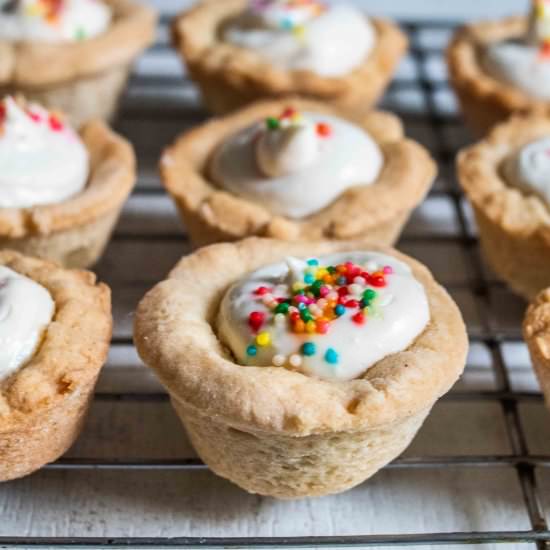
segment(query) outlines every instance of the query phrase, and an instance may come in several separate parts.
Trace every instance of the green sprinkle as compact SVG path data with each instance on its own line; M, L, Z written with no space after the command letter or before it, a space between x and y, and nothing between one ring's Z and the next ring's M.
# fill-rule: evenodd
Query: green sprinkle
M278 119L273 117L268 117L266 120L266 125L267 129L271 130L275 130L279 129L280 125L280 123Z
M279 313L286 314L288 313L289 305L288 303L284 302L282 302L277 305L275 309L275 313L277 314Z

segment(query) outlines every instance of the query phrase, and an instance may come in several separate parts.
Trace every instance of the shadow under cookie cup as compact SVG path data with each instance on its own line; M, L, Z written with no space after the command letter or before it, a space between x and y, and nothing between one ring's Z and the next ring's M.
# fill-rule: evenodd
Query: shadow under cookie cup
M225 0L221 2L202 2L174 19L172 26L172 40L193 80L200 89L203 101L209 110L216 114L224 114L261 99L274 99L293 94L309 99L321 101L353 116L360 116L368 112L382 95L408 45L407 36L392 22L379 19L371 19L377 35L377 41L372 51L359 67L347 75L340 77L323 77L310 71L290 71L278 68L255 52L220 41L219 30L224 21L244 10L246 6L246 0Z
M457 31L447 50L447 61L450 82L459 102L468 127L479 137L484 136L494 125L506 121L512 114L524 114L535 111L546 117L550 112L550 102L534 98L511 84L499 80L488 74L481 62L481 49L489 44L500 41L522 37L526 34L528 21L526 17L515 16L495 21L485 21L464 26Z
M91 400L98 375L107 357L112 328L110 289L102 284L96 284L95 276L90 272L65 270L52 263L24 256L12 251L0 251L0 264L30 278L47 289L55 302L55 313L35 354L28 362L0 383L0 482L24 476L57 459L71 446L79 433Z
M286 240L308 240L368 238L383 245L392 245L399 236L412 211L422 200L429 190L436 173L436 166L429 154L422 146L404 136L402 124L396 116L382 111L372 111L363 117L346 117L339 111L318 102L290 97L275 101L261 101L230 115L214 119L182 135L164 151L160 165L162 183L175 201L193 245L202 246L222 241L233 241L254 235ZM213 153L222 142L240 130L267 117L276 115L289 105L303 111L339 116L367 131L380 148L384 156L384 166L373 184L351 187L322 210L304 218L296 219L275 215L262 205L225 191L212 181L209 172L209 163Z
M463 370L467 346L465 329L457 307L426 269L417 262L391 249L375 247L360 241L298 243L252 238L236 243L210 246L182 259L167 279L147 294L138 307L135 326L135 344L144 362L154 370L170 394L173 404L201 458L218 474L231 480L250 492L284 498L318 496L342 491L364 481L405 449L437 399L451 387ZM354 250L379 250L408 264L428 295L431 320L426 328L406 350L387 356L372 367L360 378L343 382L321 380L282 368L242 366L234 362L215 332L214 321L220 300L228 286L250 271L288 256L320 256L328 253Z
M458 179L473 209L478 227L481 248L492 269L516 292L529 300L534 298L539 291L550 285L550 264L548 260L550 252L550 210L541 198L533 194L527 194L507 183L502 173L502 163L506 158L531 141L550 135L550 122L548 118L534 114L527 116L515 116L508 121L495 127L484 140L462 150L457 157Z
M26 208L0 208L0 249L7 248L29 255L55 261L66 267L88 267L94 264L102 254L109 240L122 208L136 181L135 155L130 144L107 127L102 121L92 121L81 127L80 136L90 155L90 173L86 187L79 193L61 202L57 203Z
M135 59L155 39L156 15L153 9L130 0L103 0L113 11L114 20L105 32L91 39L72 43L52 43L32 42L16 43L0 40L0 96L22 94L29 100L66 113L76 127L91 119L97 118L109 120L113 117Z

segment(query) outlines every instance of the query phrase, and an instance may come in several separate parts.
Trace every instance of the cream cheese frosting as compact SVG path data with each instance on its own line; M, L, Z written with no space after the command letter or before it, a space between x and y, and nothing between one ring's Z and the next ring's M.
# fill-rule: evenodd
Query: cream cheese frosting
M0 266L0 381L8 377L25 364L34 354L42 339L44 332L54 316L55 304L48 290L34 281L4 266Z
M298 219L312 214L326 207L347 189L354 186L372 184L377 178L383 165L383 155L377 144L367 132L351 123L334 116L311 113L299 113L289 107L278 117L251 125L224 141L215 152L210 163L210 176L216 184L236 195L263 205L275 214Z
M426 291L407 265L391 256L375 252L350 252L330 255L322 258L305 260L294 258L262 268L248 275L229 289L222 300L217 321L219 338L226 344L241 365L285 367L318 378L332 380L349 380L359 377L384 357L405 350L423 331L431 319Z
M76 41L91 38L104 32L109 26L112 15L111 8L100 0L0 0L0 39L12 41L42 41L49 42Z
M505 160L502 167L505 180L510 185L518 188L526 194L536 194L550 205L550 136L533 141L527 144Z
M529 20L529 29L526 36L519 39L494 43L489 45L483 53L482 60L485 70L496 79L514 86L518 88L534 98L545 100L550 100L550 2L546 0L534 0Z
M0 204L0 208L22 208L60 202L80 192L85 186L89 171L89 160L87 150L76 132L56 115L34 104L26 105L18 103L12 97L7 97L0 105Z
M313 0L251 0L248 9L236 19L228 24L223 31L223 39L232 44L257 51L275 65L287 70L308 70L325 77L338 77L349 73L355 69L367 58L375 43L376 37L375 30L366 16L353 6L345 4L330 4Z

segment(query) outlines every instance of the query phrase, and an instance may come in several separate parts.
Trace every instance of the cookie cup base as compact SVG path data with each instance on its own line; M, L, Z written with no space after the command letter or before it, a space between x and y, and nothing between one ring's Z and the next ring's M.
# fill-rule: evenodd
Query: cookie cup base
M244 431L192 411L188 411L184 403L172 397L172 403L181 420L196 451L216 474L229 480L249 492L284 499L315 497L342 492L363 482L404 451L420 428L430 409L424 409L391 425L365 431L318 434L302 437L286 436L282 434Z
M533 299L540 290L550 284L550 266L548 262L548 244L543 242L536 235L532 237L512 234L490 220L481 209L474 207L474 211L479 232L481 247L485 257L493 271L506 282L511 289L528 300Z
M16 87L0 88L0 96L8 94L21 94L29 101L38 103L52 110L59 110L68 116L73 125L78 127L88 120L95 119L111 120L116 112L119 99L125 86L131 69L130 64L113 67L93 75L45 87Z
M104 252L120 213L120 209L117 209L88 223L47 235L35 235L16 239L6 238L0 238L0 249L8 248L30 256L54 261L66 268L86 268L94 265Z

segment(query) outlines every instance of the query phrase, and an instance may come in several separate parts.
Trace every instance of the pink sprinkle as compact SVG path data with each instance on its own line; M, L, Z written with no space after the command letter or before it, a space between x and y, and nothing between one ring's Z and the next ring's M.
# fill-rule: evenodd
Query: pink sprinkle
M319 293L322 298L324 298L329 294L330 290L327 286L323 286L319 288Z
M393 274L393 268L390 266L386 266L383 268L383 272L386 274Z
M307 303L307 298L303 295L297 295L295 296L294 297L294 301L297 303Z

